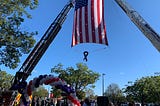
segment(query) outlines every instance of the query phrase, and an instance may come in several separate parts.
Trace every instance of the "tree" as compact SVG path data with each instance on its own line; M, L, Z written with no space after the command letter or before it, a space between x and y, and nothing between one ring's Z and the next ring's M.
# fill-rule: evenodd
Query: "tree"
M24 21L24 15L28 16L27 17L27 18L31 18L31 15L25 10L27 9L31 9L31 10L37 7L38 3L38 0L1 0L0 3L1 4L0 7L0 65L5 65L5 66L10 68L13 69L17 67L19 62L20 62L20 56L21 58L22 54L26 54L30 52L31 49L34 45L35 41L33 37L38 32L31 32L23 31L23 28L22 30L21 25Z
M94 99L95 98L95 94L93 89L86 89L85 93L86 91L86 96L91 99Z
M48 93L49 94L47 90L48 89L46 89L42 86L38 87L34 92L33 90L33 96L44 97L48 97Z
M10 74L7 74L6 71L0 71L0 88L3 89L7 90L7 89L11 87L11 79L14 77Z
M127 86L125 90L125 92L127 96L127 97L131 98L135 101L141 102L143 106L145 102L146 103L159 103L160 105L160 99L159 101L160 95L160 87L159 89L160 83L160 76L151 76L149 77L143 77L140 79L135 81L134 84L130 85Z
M52 94L53 92L54 97L57 98L61 97L61 95L62 91L60 89L56 89L54 86L50 89L52 89L51 92Z
M71 86L74 88L79 99L81 99L85 97L85 90L89 88L93 88L95 87L94 84L99 78L100 76L100 74L96 72L94 72L91 70L89 70L86 64L78 63L77 65L76 63L77 69L72 68L74 67L69 67L65 69L64 70L62 64L59 64L50 70L52 71L50 72L54 73L59 74L59 77L64 80Z
M106 90L104 94L106 96L114 103L118 102L116 103L121 102L123 101L124 103L124 97L122 91L117 84L113 83L109 85Z

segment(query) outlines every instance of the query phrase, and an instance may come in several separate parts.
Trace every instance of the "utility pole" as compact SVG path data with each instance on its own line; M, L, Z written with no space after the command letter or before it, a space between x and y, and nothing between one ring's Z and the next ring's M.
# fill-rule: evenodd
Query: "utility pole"
M102 96L104 96L104 76L105 74L103 72L102 77Z

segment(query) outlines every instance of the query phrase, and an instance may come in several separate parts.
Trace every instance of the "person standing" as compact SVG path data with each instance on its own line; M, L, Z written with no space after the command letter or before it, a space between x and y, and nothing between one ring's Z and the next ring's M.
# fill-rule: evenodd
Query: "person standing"
M91 106L91 104L88 98L87 97L84 101L83 106Z
M50 106L54 106L54 102L53 98L51 98L50 105Z
M46 102L45 104L45 99L43 98L41 102L41 106L45 106Z

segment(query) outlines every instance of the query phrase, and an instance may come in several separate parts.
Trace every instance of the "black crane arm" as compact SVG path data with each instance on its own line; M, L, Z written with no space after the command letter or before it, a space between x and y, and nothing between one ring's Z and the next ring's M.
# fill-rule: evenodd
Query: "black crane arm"
M72 7L73 7L73 2L74 1L70 0L64 7L56 18L53 22L49 27L38 43L36 45L31 52L24 62L19 70L16 74L14 78L12 83L13 85L16 84L21 81L25 81L31 73L34 68L37 64L45 52L56 36L60 30L67 16L67 15Z

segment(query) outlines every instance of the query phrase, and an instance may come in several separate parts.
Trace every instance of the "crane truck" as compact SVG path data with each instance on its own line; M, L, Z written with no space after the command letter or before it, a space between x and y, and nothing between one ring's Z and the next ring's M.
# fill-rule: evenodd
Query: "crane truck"
M54 39L60 30L64 22L65 21L68 14L72 7L73 9L74 5L74 0L69 0L69 1L64 7L55 19L51 24L45 33L40 40L35 46L20 68L16 73L14 77L11 82L12 84L11 88L9 89L12 91L13 91L11 100L9 101L13 101L14 100L17 93L16 93L18 89L14 87L16 86L27 80L27 79L31 74L34 68L37 64L43 55Z

